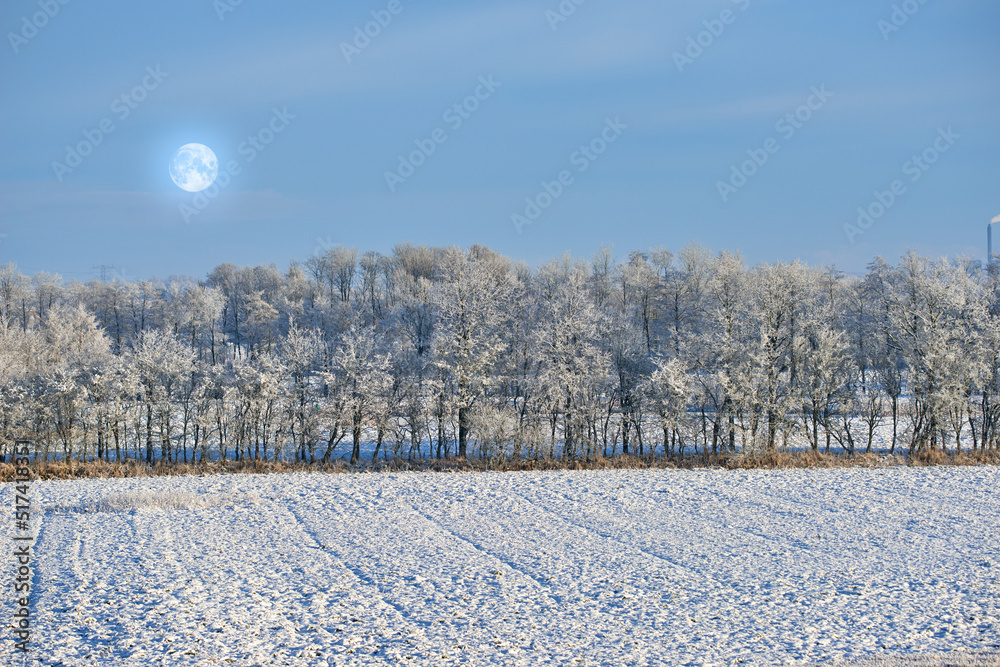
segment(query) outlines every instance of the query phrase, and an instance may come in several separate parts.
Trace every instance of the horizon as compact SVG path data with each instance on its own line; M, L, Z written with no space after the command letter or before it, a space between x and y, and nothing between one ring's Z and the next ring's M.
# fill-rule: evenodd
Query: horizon
M796 258L771 262L764 261L752 263L740 252L723 248L715 249L693 242L686 246L674 249L659 247L618 252L608 244L588 257L567 253L542 259L532 264L498 252L498 256L514 265L520 263L527 264L534 274L542 267L552 264L567 256L572 260L587 262L596 261L603 250L610 249L613 266L622 267L628 264L630 255L637 253L646 256L658 250L667 250L676 258L681 251L693 247L700 247L714 259L726 253L735 255L742 260L747 271L752 272L762 267L800 262L810 268L828 269L852 278L864 278L869 272L871 265L879 260L885 261L889 266L896 267L911 253L930 262L945 262L951 265L969 263L973 269L986 271L988 264L981 259L965 255L951 257L921 254L910 248L896 259L874 255L866 266L857 271L848 271L834 265L809 264ZM294 266L305 271L308 259L322 257L339 247L320 244L313 253L305 257L291 259L284 265L271 261L243 265L223 260L201 275L174 273L163 275L134 275L127 266L99 265L92 266L86 278L64 275L58 272L41 271L34 273L26 273L13 261L1 266L13 266L14 270L29 278L37 274L45 274L59 277L64 284L76 282L82 284L93 282L118 283L132 283L146 281L164 286L174 283L192 282L202 286L209 280L213 271L223 265L232 265L238 268L273 267L282 275L286 275ZM465 254L473 247L449 246L431 246L404 241L397 245L406 246L425 247L433 251L438 251L456 248ZM359 256L369 249L339 246L344 249L357 251ZM391 249L386 253L379 253L384 257L393 258L395 252ZM496 253L491 247L478 245Z

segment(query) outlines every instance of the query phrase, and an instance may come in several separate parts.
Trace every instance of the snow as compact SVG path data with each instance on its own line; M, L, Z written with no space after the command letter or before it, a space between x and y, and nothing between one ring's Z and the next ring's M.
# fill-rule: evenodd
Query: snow
M997 468L900 468L748 471L615 471L524 473L293 474L35 482L34 495L44 508L37 544L33 664L204 665L613 665L848 664L877 657L997 654L1000 645L1000 509ZM9 631L0 642L3 656L14 655ZM10 594L2 611L10 619ZM12 502L12 484L3 493Z

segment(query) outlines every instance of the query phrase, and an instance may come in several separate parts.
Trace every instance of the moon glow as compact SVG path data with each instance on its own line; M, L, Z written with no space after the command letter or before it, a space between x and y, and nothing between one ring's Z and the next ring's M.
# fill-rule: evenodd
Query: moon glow
M180 147L171 159L169 166L169 171L171 178L177 186L188 192L199 192L209 187L215 180L218 174L218 159L212 150L204 145L196 143L189 143Z

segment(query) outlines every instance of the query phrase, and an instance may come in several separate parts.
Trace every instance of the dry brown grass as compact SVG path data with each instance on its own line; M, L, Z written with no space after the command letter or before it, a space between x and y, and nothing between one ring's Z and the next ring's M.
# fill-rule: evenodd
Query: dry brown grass
M624 455L609 457L595 456L584 459L519 458L496 461L456 458L367 462L352 466L341 460L324 463L250 460L238 461L213 461L205 463L150 464L134 460L119 462L90 461L85 463L54 461L30 464L33 479L121 478L182 475L257 474L300 472L334 473L388 471L447 472L660 469L798 469L873 468L899 466L950 466L1000 465L1000 452L946 453L937 450L908 457L903 455L863 454L853 456L807 451L775 451L754 454L740 452L679 457ZM15 471L13 465L0 463L0 481L13 481Z
M854 667L1000 667L1000 655L993 654L954 652L956 653L927 656L878 656L861 661L846 663L840 663Z
M594 470L663 468L676 468L676 462L662 457L646 457L630 456L602 457L598 456L585 459L520 458L496 461L456 458L389 461L380 461L374 466L361 469L381 471L475 472L488 471L500 471L504 472L521 471Z
M730 469L771 469L832 468L859 467L868 468L898 466L907 464L906 458L898 455L880 455L873 453L850 456L838 454L826 454L822 452L810 450L802 451L776 451L746 454L742 453L716 455L710 458L714 465Z
M93 461L68 463L61 461L55 461L32 463L29 467L32 473L32 478L40 480L61 479L104 478L102 479L166 476L253 473L259 474L297 472L344 472L348 467L341 461L314 464L277 461L248 460L242 461L213 461L204 463L172 464L156 463L152 465L142 461L128 460L120 462ZM10 464L0 464L0 481L14 481L15 469Z
M1000 450L993 450L986 452L979 450L975 452L966 451L959 454L935 449L916 453L911 459L911 464L919 466L956 465L962 466L991 465L1000 464Z

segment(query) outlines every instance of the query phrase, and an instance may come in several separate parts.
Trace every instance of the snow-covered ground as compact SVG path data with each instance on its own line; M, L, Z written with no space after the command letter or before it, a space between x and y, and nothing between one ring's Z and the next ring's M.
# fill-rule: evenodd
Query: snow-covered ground
M750 471L633 471L484 474L311 474L37 482L33 493L45 509L39 530L32 663L74 665L230 664L235 665L621 665L842 664L871 657L1000 650L1000 469L981 467ZM14 654L9 629L0 642L1 664ZM13 486L4 486L5 503L13 505ZM7 592L2 613L9 620L12 602Z

